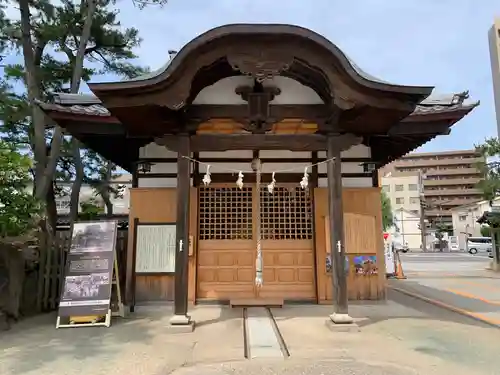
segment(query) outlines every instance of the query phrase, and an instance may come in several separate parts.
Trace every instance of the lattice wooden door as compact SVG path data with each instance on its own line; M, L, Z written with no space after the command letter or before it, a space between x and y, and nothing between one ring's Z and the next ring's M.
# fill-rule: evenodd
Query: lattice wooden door
M258 297L265 298L282 298L288 300L316 300L314 251L313 242L313 211L310 190L304 190L296 185L277 186L272 195L268 192L266 187L261 188L260 201L262 237L263 269L264 279L263 286L257 292Z
M198 249L197 298L217 300L255 298L277 298L301 300L315 299L312 209L311 198L308 190L303 190L295 186L277 186L273 194L268 193L266 186L262 186L260 196L256 197L256 189L247 184L242 190L232 186L221 186L199 187L199 242ZM264 285L260 288L255 288L256 232L256 211L260 209L262 244Z
M255 247L253 217L253 189L248 185L241 190L234 186L228 187L223 187L212 186L199 188L199 233L198 256L197 289L197 299L224 300L239 298L254 298L255 260Z

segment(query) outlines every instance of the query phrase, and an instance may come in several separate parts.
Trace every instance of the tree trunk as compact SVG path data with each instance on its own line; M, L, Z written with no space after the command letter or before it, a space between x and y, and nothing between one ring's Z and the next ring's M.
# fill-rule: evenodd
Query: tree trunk
M102 187L101 195L105 204L106 208L106 214L108 217L112 217L113 213L113 205L110 198L110 182L112 177L112 173L114 166L112 162L108 160L106 167L106 172L104 184L103 189Z
M57 226L57 220L58 216L56 202L54 187L53 183L49 185L49 189L47 193L46 200L46 209L48 222L50 226L50 230L53 236L54 232L55 233Z
M42 200L45 198L50 183L52 182L58 159L62 142L62 132L59 126L55 126L50 153L47 157L47 152L45 136L45 116L36 102L41 99L40 83L37 74L37 66L35 56L35 51L31 35L32 31L31 24L31 17L29 4L30 0L19 0L20 18L22 37L22 46L24 61L28 101L32 109L32 118L34 141L33 139L35 167L35 196Z
M80 39L77 53L74 59L73 72L71 84L70 89L71 93L77 93L79 89L81 79L83 72L84 59L87 46L91 34L91 30L93 22L93 18L96 8L97 4L96 0L87 0L86 16L82 32ZM85 3L82 1L82 5Z
M80 150L80 142L74 137L71 142L72 153L73 155L73 160L75 168L75 178L72 187L70 201L70 225L71 229L78 216L79 210L79 198L84 176L84 171L83 164L81 159Z
M74 57L70 51L67 52L68 58L73 66L73 71L70 89L70 93L78 93L83 72L83 68L85 53L90 36L93 22L93 18L97 5L96 0L88 0L86 4L86 15L81 37L80 37L78 49L77 53ZM72 154L75 167L75 178L72 187L70 202L70 225L71 231L78 216L79 206L79 200L80 192L84 177L84 169L80 152L80 143L74 136L71 142ZM81 4L81 11L83 11L84 0Z
M4 309L7 318L11 318L15 320L19 318L25 272L25 260L22 251L13 248L9 246L0 245L0 249L8 275L7 293L2 294L7 296L7 299Z

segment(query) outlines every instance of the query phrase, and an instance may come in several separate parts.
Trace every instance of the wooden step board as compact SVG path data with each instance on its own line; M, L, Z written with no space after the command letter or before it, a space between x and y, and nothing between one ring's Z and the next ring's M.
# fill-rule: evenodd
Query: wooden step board
M278 307L282 308L284 304L284 299L276 299L236 299L230 300L230 307Z

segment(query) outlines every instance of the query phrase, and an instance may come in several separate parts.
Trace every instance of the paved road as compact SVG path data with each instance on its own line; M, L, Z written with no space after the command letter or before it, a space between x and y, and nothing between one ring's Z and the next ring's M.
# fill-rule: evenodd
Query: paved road
M446 306L469 316L500 326L500 275L486 270L490 262L488 256L472 255L461 253L416 253L412 254L405 254L401 257L404 270L407 280L390 280L390 286L428 299L441 305Z
M473 255L462 252L454 253L413 253L401 254L401 258L403 265L404 272L408 274L414 274L425 275L437 273L454 274L466 274L483 272L490 262L490 259L485 255Z

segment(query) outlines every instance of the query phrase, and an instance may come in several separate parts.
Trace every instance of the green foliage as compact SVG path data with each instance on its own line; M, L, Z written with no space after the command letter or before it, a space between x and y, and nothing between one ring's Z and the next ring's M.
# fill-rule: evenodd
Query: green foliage
M76 54L82 35L86 17L87 1L65 0L57 1L42 0L31 3L31 14L32 40L35 53L36 74L41 94L40 100L50 101L52 92L69 92L75 64ZM133 63L136 57L133 51L141 42L137 28L123 28L118 18L119 12L113 0L97 0L96 9L93 14L91 32L85 50L82 80L86 81L105 73L131 78L144 73L149 70ZM5 81L0 81L0 138L13 143L29 155L35 155L34 125L32 121L32 109L27 100L26 90L13 91L13 84L26 86L24 64L6 64L4 68ZM102 178L112 176L117 166L110 166L107 161L89 150L81 150L85 172L84 182L92 184L98 193L104 192L115 193ZM21 30L19 20L4 18L0 8L0 25L5 24L0 29L0 54L22 52L20 42ZM72 181L75 177L74 157L71 151L71 137L65 135L63 142L54 181ZM49 122L44 136L48 155L51 145L53 132ZM138 1L137 6L141 8L149 4L164 5L166 1ZM110 167L113 173L103 173ZM5 3L15 4L13 0Z
M438 240L442 240L443 238L446 233L450 235L453 231L453 227L451 225L443 223L438 223L435 228L436 228L435 236Z
M29 229L33 228L36 224L34 220L41 211L41 206L27 189L32 180L30 176L31 161L30 158L18 152L14 146L4 141L0 140L0 238L5 237L13 237L25 234Z
M500 140L497 138L489 138L481 145L476 146L476 150L480 152L485 158L486 162L477 165L483 174L484 178L479 182L477 186L482 192L483 198L491 201L500 194L500 162L496 160L491 160L491 158L496 158L500 157Z
M382 212L382 218L383 230L385 231L391 227L396 224L395 223L393 213L390 200L386 193L382 190L381 194Z
M101 206L95 198L93 198L81 203L80 202L81 211L79 214L79 218L83 220L93 220L100 216L104 211L103 207Z
M481 225L480 230L481 236L486 237L491 237L491 227L487 225Z

